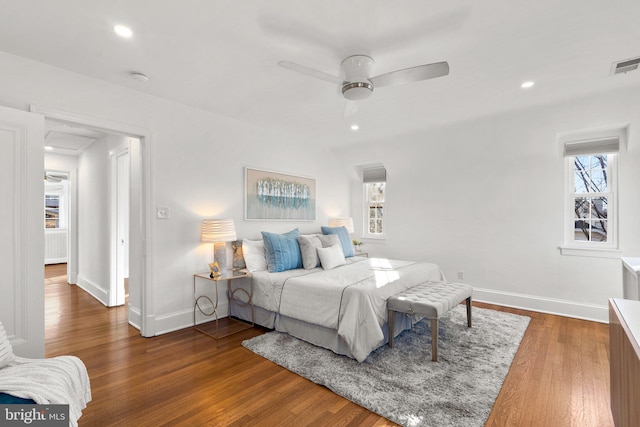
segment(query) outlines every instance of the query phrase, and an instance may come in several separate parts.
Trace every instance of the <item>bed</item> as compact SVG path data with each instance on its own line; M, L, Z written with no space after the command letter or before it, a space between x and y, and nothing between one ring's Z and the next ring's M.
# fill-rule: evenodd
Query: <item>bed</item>
M279 272L257 271L252 273L254 321L262 326L280 331L362 362L374 350L388 341L386 301L389 297L423 282L444 280L442 272L436 264L425 262L416 262L352 256L345 259L345 264L326 270L321 267L308 269L300 268ZM251 320L252 313L249 306L231 305L231 315L246 320ZM411 320L406 316L400 316L395 323L394 336L411 327ZM251 284L247 281L239 286L248 288Z

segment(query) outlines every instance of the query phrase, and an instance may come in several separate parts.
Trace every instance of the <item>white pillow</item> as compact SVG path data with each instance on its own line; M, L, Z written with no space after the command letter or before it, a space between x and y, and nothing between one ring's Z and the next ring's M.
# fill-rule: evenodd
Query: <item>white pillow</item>
M263 271L267 270L267 264L264 244L263 240L250 240L244 239L242 245L243 254L247 270L251 272Z
M317 248L318 255L323 269L328 270L332 269L338 266L346 264L344 253L340 244L324 248Z
M12 346L1 322L0 323L0 369L8 365L13 361L14 357Z

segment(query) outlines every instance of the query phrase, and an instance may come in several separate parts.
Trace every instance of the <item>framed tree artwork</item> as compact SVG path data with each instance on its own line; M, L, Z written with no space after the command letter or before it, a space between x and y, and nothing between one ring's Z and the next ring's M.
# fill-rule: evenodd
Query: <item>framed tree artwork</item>
M312 221L316 219L316 181L312 178L270 171L247 168L245 170L245 220L254 220Z

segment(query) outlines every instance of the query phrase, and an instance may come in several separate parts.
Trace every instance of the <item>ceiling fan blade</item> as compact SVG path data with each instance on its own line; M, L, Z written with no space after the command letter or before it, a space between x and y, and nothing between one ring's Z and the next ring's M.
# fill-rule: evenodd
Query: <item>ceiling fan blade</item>
M283 60L278 62L281 67L304 74L308 75L315 78L327 81L338 84L342 84L343 80L340 78L324 72L292 62Z
M427 64L404 69L391 72L374 77L370 79L371 83L376 87L382 87L420 81L445 76L449 74L449 66L447 62L439 62L437 63Z
M68 176L66 175L68 174L52 173L48 172L47 171L46 176L51 178L58 179L66 180Z

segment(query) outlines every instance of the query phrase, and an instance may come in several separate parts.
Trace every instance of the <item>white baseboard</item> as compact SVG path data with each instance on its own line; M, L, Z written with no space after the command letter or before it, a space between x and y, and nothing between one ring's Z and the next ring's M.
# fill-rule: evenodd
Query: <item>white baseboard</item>
M128 323L132 326L138 330L141 330L141 322L142 318L141 315L141 311L136 307L129 305L128 308Z
M155 321L156 335L160 335L193 326L193 311L192 308L159 316L156 316ZM218 307L218 318L227 317L229 312L228 307L228 302L224 301L220 301ZM198 312L196 317L196 321L198 324L210 321L214 319L214 317L206 317ZM201 304L201 308L207 313L211 312L212 308L211 304Z
M608 323L608 307L604 305L598 305L522 294L479 288L474 288L472 300L486 303L532 311L604 323ZM156 336L193 326L193 309L187 309L155 317L155 323ZM134 315L134 308L130 306L129 323L139 330L140 312ZM218 312L219 319L228 316L228 302L220 301ZM195 319L198 324L210 321L214 318L207 318L199 313ZM207 312L211 311L211 304L201 304L202 309Z
M51 258L45 259L45 265L67 263L67 257L62 257L64 258Z
M538 312L594 321L602 323L608 323L609 316L607 305L598 305L558 299L541 297L537 296L478 288L474 288L473 293L473 300L475 301L488 303Z
M77 286L78 286L87 292L104 305L108 307L108 290L89 280L85 278L81 275L78 275L77 280Z

